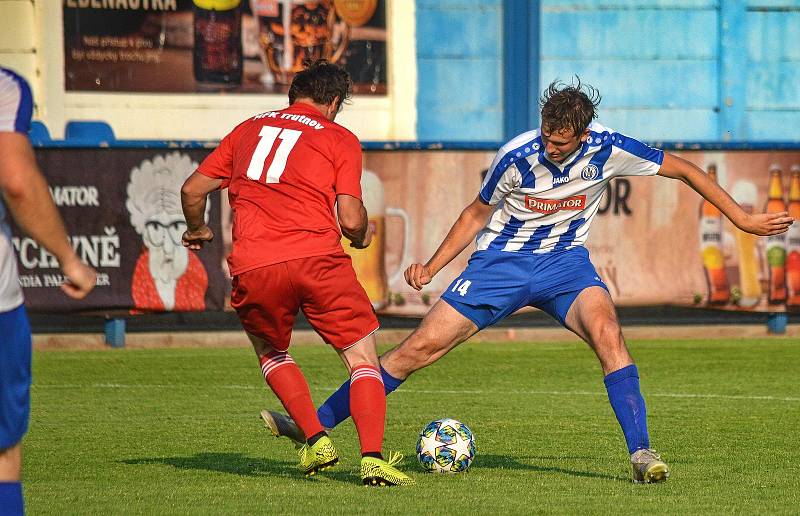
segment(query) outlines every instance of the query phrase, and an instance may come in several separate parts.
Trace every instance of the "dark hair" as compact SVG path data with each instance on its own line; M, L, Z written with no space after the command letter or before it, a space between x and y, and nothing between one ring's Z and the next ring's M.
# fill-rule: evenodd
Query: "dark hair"
M331 103L335 97L339 97L339 107L350 98L352 91L352 81L347 71L341 66L330 63L323 59L313 61L307 59L304 63L305 69L295 74L288 92L289 103L293 104L297 98L309 98L318 104L326 105Z
M568 85L557 79L551 83L540 98L542 130L551 133L560 131L564 129L572 129L575 136L579 136L597 116L597 108L601 100L601 96L598 90L590 85L581 83L580 78L575 76L576 81Z

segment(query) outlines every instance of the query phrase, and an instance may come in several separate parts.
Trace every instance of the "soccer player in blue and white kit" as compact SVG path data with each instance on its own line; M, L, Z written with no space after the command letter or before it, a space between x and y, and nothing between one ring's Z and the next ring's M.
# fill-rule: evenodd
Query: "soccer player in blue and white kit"
M489 169L477 198L465 208L432 258L425 264L414 264L405 271L406 281L418 291L476 238L477 247L466 269L449 287L412 334L403 343L380 357L386 394L397 388L412 373L434 362L470 336L526 306L538 307L587 342L599 359L610 403L620 424L631 456L633 482L642 483L665 481L669 475L668 465L650 448L644 400L640 392L638 371L626 347L608 289L596 272L583 245L608 182L615 177L657 175L682 180L717 207L741 230L760 235L784 233L793 222L788 213L748 214L730 196L695 165L594 122L600 97L596 89L578 82L574 85L552 82L541 99L541 128L518 135L500 149ZM330 429L348 417L347 392L349 387L346 383L318 409L321 423ZM276 435L295 436L292 421L275 412L266 421Z
M63 273L68 281L62 285L62 290L71 297L78 299L85 297L95 285L95 271L80 261L70 245L61 219L50 195L46 181L37 167L35 157L27 136L30 127L33 103L29 86L23 78L10 70L0 67L0 210L0 515L23 515L23 499L20 479L22 462L21 441L27 429L30 404L29 390L31 379L31 334L24 306L6 213L6 207L22 230L56 257Z

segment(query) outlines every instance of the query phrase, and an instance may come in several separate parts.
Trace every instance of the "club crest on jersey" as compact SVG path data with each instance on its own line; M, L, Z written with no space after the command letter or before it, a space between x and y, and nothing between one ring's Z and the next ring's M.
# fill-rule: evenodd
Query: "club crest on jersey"
M581 172L581 178L588 181L591 180L596 180L600 178L600 171L596 165L592 164L589 164L583 168Z
M575 211L580 211L586 208L586 195L577 195L562 199L545 199L537 198L526 194L525 201L526 208L531 211L546 214L551 214L562 210Z

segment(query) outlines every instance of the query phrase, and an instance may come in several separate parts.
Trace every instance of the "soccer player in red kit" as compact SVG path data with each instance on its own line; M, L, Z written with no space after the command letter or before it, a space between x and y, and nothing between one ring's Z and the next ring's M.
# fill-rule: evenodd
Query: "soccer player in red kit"
M351 261L341 248L341 233L358 249L369 246L372 235L361 199L360 179L362 167L361 146L356 136L333 121L353 89L350 77L342 67L319 60L295 75L289 90L289 108L257 114L238 125L203 162L181 188L182 204L188 230L183 234L183 245L197 250L214 237L203 217L208 193L227 187L233 214L233 249L228 260L233 279L231 301L257 354L265 380L305 435L306 442L299 450L301 470L310 476L339 462L337 451L318 419L305 378L287 351L296 314L301 309L312 326L338 353L351 374L350 406L361 444L361 474L364 485L407 485L415 482L393 466L400 460L396 454L385 461L381 453L386 407L374 336L379 324L366 293L357 280Z

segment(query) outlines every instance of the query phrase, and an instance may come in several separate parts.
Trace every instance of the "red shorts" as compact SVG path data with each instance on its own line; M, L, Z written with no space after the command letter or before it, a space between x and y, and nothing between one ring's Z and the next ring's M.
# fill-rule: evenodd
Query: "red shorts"
M297 259L257 268L233 277L231 301L246 331L265 340L276 350L285 351L289 346L292 330L298 310L302 309L308 321L325 342L340 350L346 349L378 329L379 324L369 298L357 279L349 256L342 252L334 254Z

